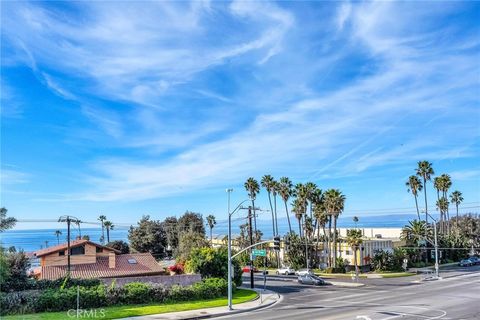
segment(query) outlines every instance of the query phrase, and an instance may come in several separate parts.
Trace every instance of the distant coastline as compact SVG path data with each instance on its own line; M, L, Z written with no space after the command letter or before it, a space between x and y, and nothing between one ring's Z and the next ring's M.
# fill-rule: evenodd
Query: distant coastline
M47 246L53 246L57 244L57 238L54 233L56 229L16 229L3 232L0 236L1 245L6 248L14 246L19 250L30 251L34 251ZM404 214L400 215L359 216L360 220L357 224L357 228L400 228L406 225L408 221L416 218L416 215ZM128 227L120 227L111 231L110 236L110 241L119 240L128 241ZM85 228L80 230L82 235L88 235L92 241L98 242L102 233L100 228ZM272 237L271 222L267 220L257 220L257 228L261 230L265 237ZM344 216L339 218L338 228L351 228L356 227L351 216ZM227 234L228 226L222 221L213 230L213 235L223 235ZM286 217L280 217L278 221L280 234L284 234L288 232L288 223ZM232 225L232 230L233 234L238 234L239 226L243 221L237 222ZM63 232L59 239L60 243L65 242L67 233L66 229L59 229ZM291 224L294 231L298 231L298 224L297 220L291 218ZM75 239L79 234L77 228L71 230L71 239Z

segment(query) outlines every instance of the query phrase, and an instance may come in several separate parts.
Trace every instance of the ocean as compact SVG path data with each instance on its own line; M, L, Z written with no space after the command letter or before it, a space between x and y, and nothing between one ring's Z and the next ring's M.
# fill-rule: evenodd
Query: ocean
M13 229L0 233L0 245L6 248L13 246L18 250L29 252L56 245L60 243L66 242L67 233L66 229L59 229L62 233L58 240L55 234L55 229L33 229L25 230ZM370 216L360 217L360 221L356 224L358 228L400 228L406 225L408 221L416 218L416 215L383 215L381 216ZM122 228L118 227L110 231L110 241L119 240L128 241L128 228ZM257 220L257 228L263 232L265 238L272 238L272 225L270 220ZM92 241L99 242L102 232L100 228L81 228L81 235L88 235ZM213 231L213 236L222 235L226 235L228 231L228 223L224 220L219 220ZM338 224L338 228L351 228L356 226L351 217L339 217ZM232 232L233 236L239 233L239 225L247 221L243 218L232 217ZM286 217L278 217L279 234L285 234L288 232L288 223ZM71 239L75 239L80 234L78 228L71 228ZM298 224L297 220L291 218L292 230L298 231ZM209 230L207 226L207 236L209 236Z

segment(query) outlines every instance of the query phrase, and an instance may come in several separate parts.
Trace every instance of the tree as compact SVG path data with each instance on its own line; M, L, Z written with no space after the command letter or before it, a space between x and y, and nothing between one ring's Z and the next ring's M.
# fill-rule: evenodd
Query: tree
M28 289L28 281L29 281L27 272L30 267L30 261L23 251L17 252L5 252L3 248L1 248L0 251L1 258L0 259L5 268L5 271L1 273L3 278L0 284L0 290L5 292L6 291L18 291Z
M442 182L441 187L442 197L446 199L447 203L447 205L444 211L444 220L446 221L447 225L447 234L450 234L450 218L449 214L448 197L448 192L452 185L452 183L450 175L446 174L441 174Z
M138 222L136 227L132 226L130 228L128 237L131 248L139 252L149 252L156 257L154 258L160 259L165 256L165 248L167 243L166 234L162 223L157 220L150 220L150 216L146 215Z
M411 175L406 183L408 193L409 192L411 191L412 195L414 196L418 220L421 220L420 215L420 213L418 205L418 192L422 191L423 186L421 181L417 176L413 175L412 176Z
M193 212L187 211L178 219L177 225L177 229L179 234L186 231L191 232L198 233L204 236L205 236L205 228L203 218L201 214Z
M322 192L316 187L318 186L314 183L312 182L308 182L305 184L306 192L306 199L308 200L309 204L309 214L311 219L313 219L313 204L315 201L319 191Z
M202 248L194 248L188 258L185 265L187 272L195 273L199 273L203 279L212 277L219 278L228 279L228 253L227 248L224 247L215 249L207 247ZM232 261L233 271L234 269L233 276L234 283L238 286L242 285L242 269L237 259L233 259Z
M209 242L205 238L205 236L200 233L192 231L188 231L186 232L180 233L179 244L178 251L177 249L176 256L177 260L182 261L186 261L190 256L192 250L196 248L200 248L209 247Z
M211 215L208 215L206 218L208 226L209 226L210 230L210 240L213 245L213 240L212 231L215 225L216 225L216 221L215 216Z
M322 228L323 234L323 244L324 242L323 248L324 248L328 247L328 243L325 245L327 237L326 236L326 232L325 228L328 221L328 217L325 211L324 203L323 202L323 198L322 201L314 206L314 210L313 214L315 219L316 219L317 229L317 240L316 249L318 249L320 238L320 228Z
M448 208L449 203L447 199L446 198L442 196L438 201L437 199L436 206L437 208L440 213L441 216L445 216L446 212ZM441 222L440 227L443 234L445 230L444 229L445 220L442 220L441 218Z
M275 227L275 221L274 212L271 199L271 194L274 188L275 181L273 177L270 175L264 175L261 180L261 184L266 190L268 194L269 203L270 205L272 218L272 222L273 236L277 235L277 231Z
M434 171L430 162L426 161L419 161L417 165L416 174L423 179L424 198L425 202L425 220L428 224L428 207L427 196L426 183L431 180L431 176L434 175Z
M284 201L285 209L286 214L290 233L292 232L291 224L289 216L288 208L287 203L289 199L292 195L292 189L293 185L289 178L287 177L282 177L281 179L280 177L279 188L278 193L279 193L283 201Z
M455 204L456 210L456 223L455 223L457 231L457 236L458 234L458 228L459 210L459 205L463 202L464 198L463 199L462 194L460 191L454 190L450 196L451 202Z
M354 216L352 219L355 225L355 228L356 230L357 226L359 219L357 216Z
M1 207L3 208L0 208L0 232L4 232L6 230L13 228L17 221L15 218L6 216L8 211L5 207Z
M179 239L178 238L179 230L178 225L178 221L176 217L172 216L173 217L167 217L162 223L162 225L165 231L167 240L167 248L169 247L170 250L173 255L176 255L176 252L178 248L178 243Z
M432 234L432 230L430 226L425 221L421 220L413 220L408 222L410 223L402 228L400 239L405 240L408 246L418 246L421 240L425 240L425 236L430 237Z
M303 218L307 211L308 201L309 191L306 186L306 185L301 183L297 183L295 186L294 191L294 196L296 197L295 201L297 202L297 209L301 209L300 213L296 211L296 217L302 219L299 221L299 225L302 225ZM301 232L300 235L302 234Z
M360 246L363 242L362 238L363 236L361 230L357 229L349 229L351 230L347 230L347 238L346 240L349 245L352 249L354 257L354 265L356 274L358 275L358 267L357 256L357 252L360 248Z
M73 222L77 225L78 231L78 237L81 238L82 238L81 229L81 225L82 221L80 220L76 220Z
M130 249L128 243L124 241L120 240L114 240L116 241L108 242L106 246L120 251L122 255L123 254L127 254L130 253Z
M306 209L305 204L304 202L297 198L298 199L294 199L294 201L292 205L292 212L294 212L295 216L298 221L299 232L299 236L302 236L302 229L301 224L302 218Z
M104 223L103 223L106 230L107 238L107 243L110 242L110 230L114 229L114 226L112 222L110 221L104 221Z
M99 219L97 220L101 222L102 234L100 240L100 241L103 245L105 239L104 234L104 221L107 219L105 215L101 215L97 218Z
M333 238L332 242L333 246L333 267L336 268L337 246L337 220L340 214L344 209L344 205L346 197L342 194L340 190L336 189L329 189L324 193L325 199L325 206L329 215L333 221Z
M59 244L59 238L62 234L63 233L59 230L57 230L55 231L55 235L57 238L57 244Z
M305 251L305 239L303 239L299 236L294 233L288 233L285 238L285 242L287 245L287 249L285 253L285 260L289 266L295 269L299 269L305 266L306 262Z
M252 202L252 206L254 222L254 230L256 230L256 223L255 204L256 197L257 195L260 191L260 187L257 181L252 177L251 177L249 178L248 178L244 185L245 188L248 194L248 195Z

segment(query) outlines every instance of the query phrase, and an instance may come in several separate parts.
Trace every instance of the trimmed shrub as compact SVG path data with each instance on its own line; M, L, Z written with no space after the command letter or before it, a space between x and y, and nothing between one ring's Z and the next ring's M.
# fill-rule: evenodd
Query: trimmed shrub
M210 299L227 295L227 280L218 278L209 278L190 286L182 286L176 285L169 288L162 285L136 282L128 283L124 287L106 286L102 284L96 286L84 287L78 287L50 288L42 290L34 290L4 293L0 293L0 302L1 308L0 315L15 314L21 314L39 312L62 311L76 308L77 302L77 290L79 290L80 302L80 308L85 309L124 304L141 304L153 302L162 303L168 301L186 301L200 299ZM68 281L64 279L66 285ZM60 284L59 280L56 285Z
M152 287L150 284L138 282L132 282L128 283L122 288L124 292L123 303L133 304L146 303L152 301Z

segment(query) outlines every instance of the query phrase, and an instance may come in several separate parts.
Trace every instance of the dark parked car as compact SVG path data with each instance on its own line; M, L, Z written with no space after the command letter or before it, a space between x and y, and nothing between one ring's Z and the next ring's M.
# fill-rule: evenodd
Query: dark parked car
M302 275L298 277L298 282L302 284L321 285L325 285L326 283L323 279L319 277L314 275L306 274L307 275Z
M461 260L458 264L458 265L463 267L465 266L469 266L473 265L471 260L467 259L465 259Z
M474 265L480 264L480 259L477 257L473 256L468 259L469 260L470 260L473 266Z

